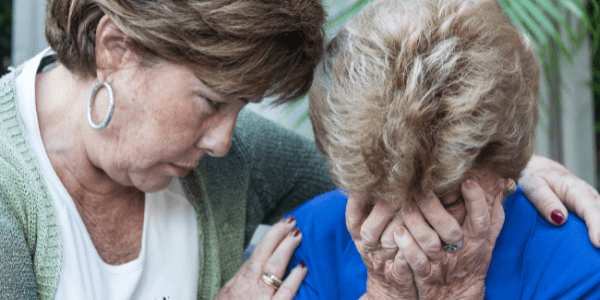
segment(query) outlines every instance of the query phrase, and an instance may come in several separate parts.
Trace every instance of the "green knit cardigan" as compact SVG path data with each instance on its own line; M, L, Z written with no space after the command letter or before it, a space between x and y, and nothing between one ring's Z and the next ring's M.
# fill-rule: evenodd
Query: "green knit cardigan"
M199 266L198 299L213 299L225 283L232 277L242 264L243 251L258 223L274 223L286 213L315 196L336 188L329 176L328 168L312 142L244 109L239 115L232 139L232 147L225 158L204 157L197 168L182 180L183 187L196 212L199 236ZM15 79L21 71L22 66L0 79L0 299L53 299L57 288L61 262L61 244L58 223L54 208L36 159L26 138L18 110L15 93Z

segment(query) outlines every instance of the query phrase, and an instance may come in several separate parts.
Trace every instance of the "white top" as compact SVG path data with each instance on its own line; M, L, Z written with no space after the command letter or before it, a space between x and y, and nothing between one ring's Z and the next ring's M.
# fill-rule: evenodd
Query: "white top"
M178 179L172 181L171 186L163 191L145 194L143 234L140 254L137 259L118 266L108 265L99 256L72 199L56 174L50 162L42 142L36 109L35 90L36 71L43 56L52 54L49 47L27 62L22 73L16 78L16 95L27 138L40 166L41 172L47 185L55 207L61 236L62 254L61 270L55 299L135 299L158 300L193 299L197 298L198 268L198 232L196 214L184 194Z

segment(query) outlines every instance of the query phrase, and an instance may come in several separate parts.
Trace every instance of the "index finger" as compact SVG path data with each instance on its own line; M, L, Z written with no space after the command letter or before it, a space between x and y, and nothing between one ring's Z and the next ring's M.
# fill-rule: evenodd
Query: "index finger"
M473 178L469 178L461 184L461 190L465 203L467 214L465 219L464 228L473 230L472 234L479 236L477 233L482 233L489 230L491 225L490 214L484 191Z
M353 192L349 194L347 203L345 216L347 228L353 240L356 241L360 240L360 229L366 218L365 211L366 208L369 203L369 198L367 193L359 192Z
M600 196L594 188L582 180L574 180L568 187L565 197L565 203L568 208L576 212L579 217L584 220L588 228L588 232L590 240L595 247L600 248Z

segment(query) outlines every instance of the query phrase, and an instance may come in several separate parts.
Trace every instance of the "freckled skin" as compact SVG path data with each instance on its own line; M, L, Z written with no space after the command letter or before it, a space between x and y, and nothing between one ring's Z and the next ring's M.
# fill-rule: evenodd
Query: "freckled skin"
M71 196L101 258L108 264L119 265L137 258L139 254L143 229L144 193L157 191L166 188L174 176L183 176L197 165L204 154L221 157L227 154L237 116L246 102L239 99L226 98L205 87L191 69L185 66L164 62L158 63L150 67L141 67L137 61L126 54L124 58L124 63L113 69L100 69L98 79L91 78L83 79L75 76L62 66L36 76L36 103L42 139L50 161L59 178ZM96 81L105 79L113 86L115 101L114 114L107 128L101 131L95 131L87 124L86 107L91 88ZM98 123L104 119L109 102L107 90L102 87L96 95L92 112L94 121ZM217 110L199 94L221 103ZM64 91L73 91L65 95Z

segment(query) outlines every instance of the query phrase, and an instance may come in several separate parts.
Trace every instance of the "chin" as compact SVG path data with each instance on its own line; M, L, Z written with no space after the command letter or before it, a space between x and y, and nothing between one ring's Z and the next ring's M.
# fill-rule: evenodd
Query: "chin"
M145 193L150 193L157 192L163 190L169 186L173 178L174 177L166 177L166 176L159 179L155 178L149 180L145 180L141 182L135 183L135 187Z

